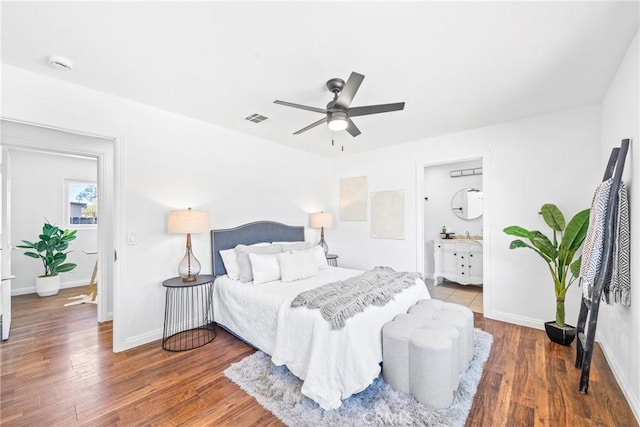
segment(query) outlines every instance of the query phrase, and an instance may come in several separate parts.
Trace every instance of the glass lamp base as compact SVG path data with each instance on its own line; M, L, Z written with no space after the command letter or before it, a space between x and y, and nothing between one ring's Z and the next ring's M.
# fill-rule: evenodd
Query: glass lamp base
M178 273L184 282L188 282L195 281L201 270L201 265L197 259L193 254L190 246L188 246L185 255L181 261L178 266Z
M325 240L322 238L319 243L319 245L323 248L325 255L328 254L329 248L328 250L328 246Z

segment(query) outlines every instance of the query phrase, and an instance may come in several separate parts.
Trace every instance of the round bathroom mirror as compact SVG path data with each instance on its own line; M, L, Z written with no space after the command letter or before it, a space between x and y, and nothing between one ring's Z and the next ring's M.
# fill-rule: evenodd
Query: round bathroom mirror
M483 213L483 193L481 190L474 188L464 188L457 191L453 196L451 200L451 208L453 213L461 219L470 220L479 218Z

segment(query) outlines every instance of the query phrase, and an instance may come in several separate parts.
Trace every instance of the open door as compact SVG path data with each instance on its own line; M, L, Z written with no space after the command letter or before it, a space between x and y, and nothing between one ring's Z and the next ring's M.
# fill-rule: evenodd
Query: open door
M85 133L0 117L3 144L5 156L20 150L83 156L96 158L98 163L98 210L100 214L100 226L98 230L98 268L97 322L104 322L113 319L113 351L122 351L127 347L123 337L123 327L125 323L115 301L116 289L119 289L120 263L115 255L122 241L119 219L121 215L120 202L116 194L116 186L122 185L121 172L116 166L116 156L117 146L115 138ZM3 249L9 246L10 236L2 235L2 258L10 259L10 254ZM3 217L2 220L9 224L11 219ZM4 211L9 213L9 208L5 205ZM9 270L3 270L1 274L6 275ZM3 198L7 201L7 195L3 193ZM5 231L10 232L9 226Z
M0 312L2 320L2 327L1 334L2 340L8 340L11 323L11 252L12 248L10 238L10 182L9 159L9 153L7 147L2 147L0 154L0 169L2 193L2 197L0 201L0 276Z

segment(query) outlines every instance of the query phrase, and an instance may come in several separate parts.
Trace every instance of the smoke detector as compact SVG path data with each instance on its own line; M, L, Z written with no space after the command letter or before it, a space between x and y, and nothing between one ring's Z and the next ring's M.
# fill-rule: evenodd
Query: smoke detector
M73 66L71 62L71 61L66 58L59 56L51 56L48 58L48 62L51 67L62 70L68 71L72 70Z

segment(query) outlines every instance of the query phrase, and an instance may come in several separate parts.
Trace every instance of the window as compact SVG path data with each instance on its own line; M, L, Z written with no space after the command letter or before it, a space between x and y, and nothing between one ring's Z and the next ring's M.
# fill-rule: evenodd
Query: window
M89 228L96 227L98 220L98 214L97 209L98 203L98 191L96 182L79 181L65 180L66 201L65 204L67 223L68 226L76 228Z

